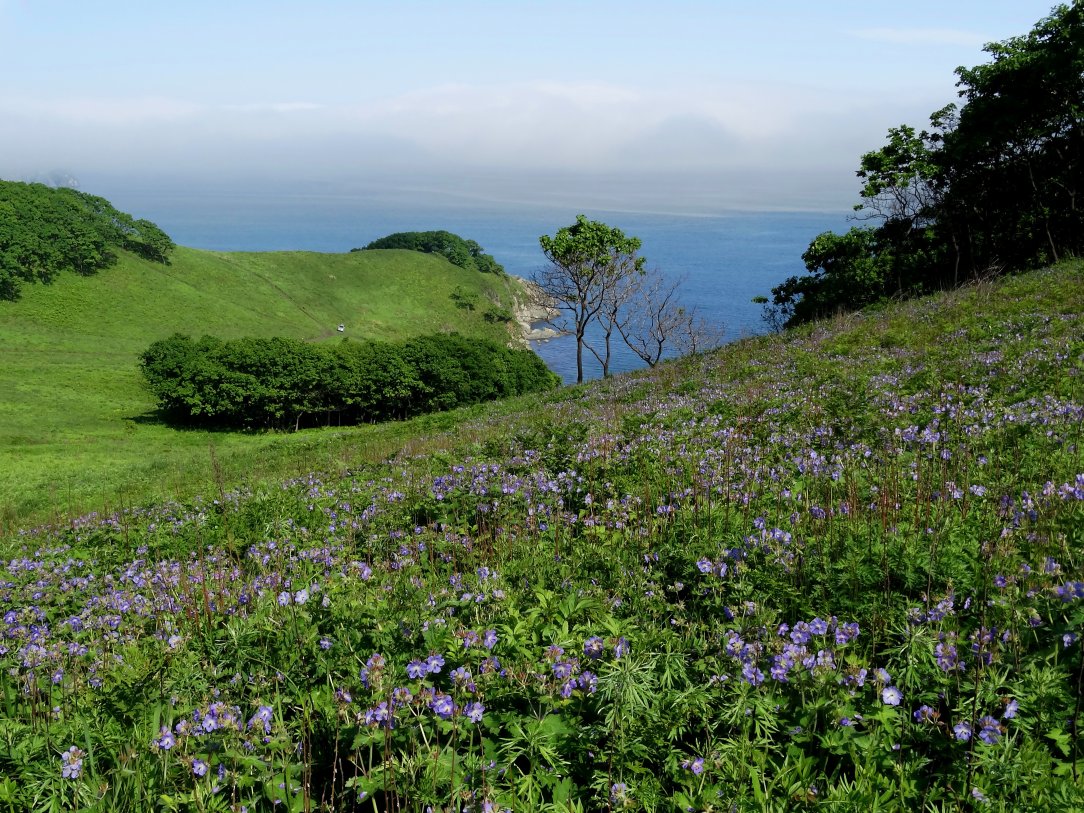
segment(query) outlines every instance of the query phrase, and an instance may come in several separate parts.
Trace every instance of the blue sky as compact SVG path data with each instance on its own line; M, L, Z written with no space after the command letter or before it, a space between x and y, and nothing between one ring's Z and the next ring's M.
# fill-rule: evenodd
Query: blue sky
M249 183L255 180L342 185L389 177L417 187L471 186L479 196L516 198L589 189L659 197L661 205L820 207L846 206L854 197L854 171L860 153L880 146L888 126L924 123L928 113L955 99L954 67L984 62L983 43L1026 33L1053 5L1047 0L776 1L562 2L273 2L122 2L118 0L0 0L0 178L26 178L69 171L87 187L133 181Z

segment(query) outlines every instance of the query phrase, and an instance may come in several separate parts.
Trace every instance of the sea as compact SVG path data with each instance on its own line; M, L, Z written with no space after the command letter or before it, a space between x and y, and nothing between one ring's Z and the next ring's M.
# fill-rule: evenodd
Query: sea
M157 189L115 191L108 197L119 208L155 222L182 246L221 251L302 250L324 252L344 252L396 231L444 229L477 242L513 275L529 277L545 266L538 238L573 223L580 212L641 239L646 266L679 283L678 298L725 342L767 331L762 306L751 301L758 295L770 296L771 287L804 270L801 255L813 238L825 230L845 230L849 224L845 211L796 211L656 212L622 208L595 209L549 203L473 200L414 194L337 194L315 192L211 191L205 188L188 192ZM533 343L534 350L568 383L576 381L575 340L566 336ZM615 344L611 371L620 372L641 368L644 363L619 341ZM601 369L585 351L585 378L599 377Z

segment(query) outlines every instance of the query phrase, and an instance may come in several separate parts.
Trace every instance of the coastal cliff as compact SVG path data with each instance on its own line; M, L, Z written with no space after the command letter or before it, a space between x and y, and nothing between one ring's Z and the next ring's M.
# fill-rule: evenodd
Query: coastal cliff
M520 277L515 277L524 294L515 296L514 312L516 322L525 344L531 341L545 340L561 336L564 332L548 324L561 315L559 311L533 281Z

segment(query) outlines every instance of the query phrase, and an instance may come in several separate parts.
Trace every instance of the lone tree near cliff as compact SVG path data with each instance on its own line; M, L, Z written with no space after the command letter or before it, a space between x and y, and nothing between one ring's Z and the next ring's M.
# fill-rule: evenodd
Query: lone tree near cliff
M658 269L645 270L643 257L639 256L641 240L579 214L575 224L558 230L554 236L541 235L540 244L549 264L533 278L541 305L561 311L565 325L576 338L577 383L583 382L583 349L587 349L601 365L603 378L610 374L613 337L618 336L638 358L653 368L669 346L677 346L682 352L699 352L720 345L722 332L679 303L677 293L681 281L667 280ZM588 329L593 322L597 327L587 339Z
M585 346L599 359L605 376L609 371L611 329L606 331L606 325L615 326L615 320L608 318L600 322L604 329L604 347L598 350L586 344L585 337L588 326L604 312L608 315L619 312L625 303L624 291L631 290L630 281L643 274L644 259L638 255L641 241L603 223L589 220L582 213L571 226L560 228L554 236L544 235L539 238L541 248L550 264L537 274L534 280L544 297L557 309L566 314L576 340L577 370L577 383L583 382L583 350Z

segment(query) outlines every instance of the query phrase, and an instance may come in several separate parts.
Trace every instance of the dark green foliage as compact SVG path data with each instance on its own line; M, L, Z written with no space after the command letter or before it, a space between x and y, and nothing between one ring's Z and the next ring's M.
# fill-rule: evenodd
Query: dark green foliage
M66 188L56 189L39 184L0 181L0 299L15 300L23 282L50 283L59 273L72 272L87 276L115 263L117 249L130 251L148 260L165 263L174 246L172 240L153 223L118 211L105 199Z
M504 268L490 255L485 253L481 246L475 240L466 240L445 230L418 232L398 232L371 242L363 248L351 249L355 251L381 249L403 249L438 254L445 257L451 263L463 268L476 270L483 273L504 274Z
M164 414L171 420L190 424L248 428L297 428L319 422L349 424L396 419L552 388L559 380L531 350L506 348L492 341L447 334L419 337L400 344L345 341L337 345L315 345L288 338L221 340L206 336L197 341L179 334L153 343L140 357L143 373Z
M993 61L974 68L957 68L960 105L952 104L930 115L930 129L919 132L906 125L890 129L885 147L862 156L858 175L864 183L857 212L877 225L853 229L845 235L821 234L803 255L809 274L790 278L772 290L771 321L795 325L839 310L859 308L888 297L926 293L992 273L1038 267L1084 251L1084 209L1077 200L1084 174L1084 3L1059 5L1028 34L985 46Z

